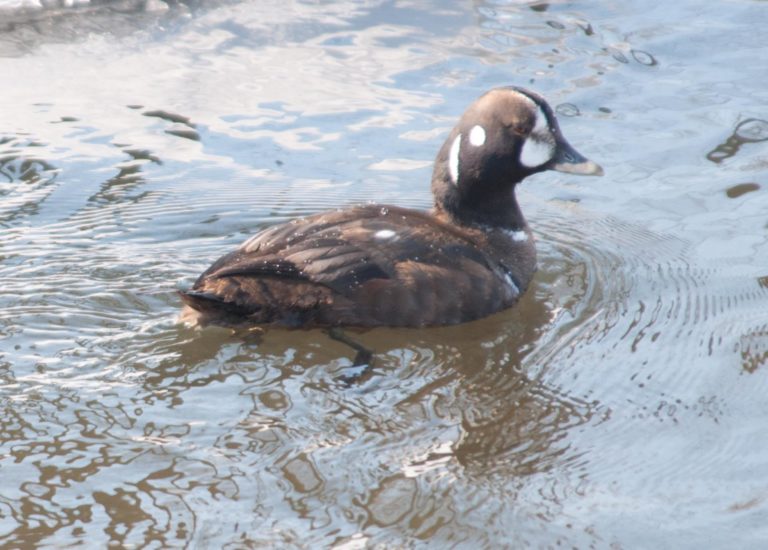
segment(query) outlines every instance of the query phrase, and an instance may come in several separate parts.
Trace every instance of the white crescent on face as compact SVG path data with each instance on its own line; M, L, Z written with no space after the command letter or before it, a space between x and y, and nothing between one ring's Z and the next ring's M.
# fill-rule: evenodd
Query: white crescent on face
M533 129L524 142L520 155L520 163L529 168L536 168L550 161L553 157L555 153L555 139L549 127L546 115L541 108L537 105L529 98L524 96L529 103L536 114L535 124Z
M449 171L452 182L456 185L458 185L459 175L459 158L461 143L461 134L458 134L454 139L449 152Z

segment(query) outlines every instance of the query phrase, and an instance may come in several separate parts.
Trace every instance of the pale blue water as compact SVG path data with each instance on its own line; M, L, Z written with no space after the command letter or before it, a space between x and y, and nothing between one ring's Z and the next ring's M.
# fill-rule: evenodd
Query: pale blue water
M762 31L768 20L764 1L648 3L644 2L435 2L241 2L56 4L0 4L0 448L0 545L11 547L389 547L763 548L768 538L768 439L764 437L768 383L768 98ZM462 110L487 88L509 84L528 86L548 97L571 144L607 169L602 180L544 173L524 182L519 199L539 242L540 272L519 308L469 325L429 330L373 330L358 337L377 354L377 377L350 390L334 381L351 363L351 352L319 331L234 334L222 329L195 331L177 325L177 288L186 288L209 263L263 226L317 211L369 200L428 208L431 161Z

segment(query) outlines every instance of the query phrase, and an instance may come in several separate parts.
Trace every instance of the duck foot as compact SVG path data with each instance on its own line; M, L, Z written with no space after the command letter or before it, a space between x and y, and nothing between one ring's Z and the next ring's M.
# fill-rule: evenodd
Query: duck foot
M327 333L331 339L338 341L354 349L356 354L353 360L353 367L364 367L359 372L349 375L343 375L336 378L348 386L362 382L371 377L373 370L373 352L358 342L347 335L341 327L334 327L327 330Z

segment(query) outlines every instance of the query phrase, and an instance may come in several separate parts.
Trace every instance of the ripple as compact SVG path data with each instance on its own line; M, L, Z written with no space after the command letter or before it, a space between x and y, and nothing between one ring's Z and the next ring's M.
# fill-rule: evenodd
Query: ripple
M610 54L612 58L619 62L623 64L629 64L629 60L625 54L619 49L612 47L604 48L604 50Z
M760 210L760 183L761 158L738 175L723 161L721 182L702 187L690 147L708 151L707 128L712 120L735 120L731 145L713 156L760 151L765 126L757 119L737 118L761 97L754 59L755 40L742 31L760 10L748 2L703 12L696 2L651 8L596 2L586 11L556 2L400 3L181 2L150 15L154 1L44 10L22 22L2 14L0 48L6 78L8 128L23 128L0 148L7 173L0 173L0 256L0 465L5 481L0 496L0 546L237 547L429 546L542 547L645 546L760 546L766 500L759 488L766 455L760 419L766 392L766 324L765 217ZM559 116L578 116L582 106L614 130L574 126L572 138L644 170L594 188L577 201L538 201L534 196L574 194L577 183L543 174L522 189L539 245L540 270L518 308L467 325L415 331L380 329L358 335L378 352L375 376L356 388L341 388L333 380L351 365L351 355L319 331L247 333L178 327L176 287L187 283L215 258L265 225L364 200L429 207L428 176L418 175L467 97L491 85L535 80L538 90L561 101ZM616 121L645 123L660 150L631 147L638 139L615 140ZM675 50L664 80L644 71ZM668 134L681 139L673 167L662 139Z
M768 140L768 121L760 119L750 118L739 123L732 134L728 137L724 143L720 144L707 154L706 158L711 161L716 163L720 163L736 155L743 145L750 143L756 143Z
M554 329L541 351L536 353L535 363L548 365L556 370L542 375L564 377L580 360L581 355L597 348L602 348L600 359L603 369L625 353L633 354L644 348L644 357L666 353L662 341L690 341L689 345L676 345L673 352L683 357L698 349L698 341L689 339L713 313L715 297L702 294L712 273L693 269L685 259L686 244L676 239L657 235L640 228L610 220L587 220L572 228L559 222L557 226L548 225L545 218L542 230L553 247L548 256L555 252L562 255L566 263L565 268L554 263L549 292L553 292ZM558 281L554 266L561 271L572 274L565 287ZM600 235L599 246L582 237L586 234ZM586 377L601 387L610 380L594 380ZM630 373L623 371L625 387ZM544 281L549 281L545 267ZM579 379L585 381L585 372Z
M744 143L754 143L768 140L768 121L757 119L748 119L738 124L733 135Z
M569 103L563 103L556 106L555 112L559 115L569 117L573 117L581 115L579 108L575 104Z
M655 57L651 54L647 52L640 50L632 49L631 54L634 60L643 65L650 66L654 66L659 64Z

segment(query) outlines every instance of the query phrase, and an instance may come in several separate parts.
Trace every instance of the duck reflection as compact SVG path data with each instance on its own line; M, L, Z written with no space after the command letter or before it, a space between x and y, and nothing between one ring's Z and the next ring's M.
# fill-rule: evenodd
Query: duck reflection
M0 139L0 176L9 183L20 182L32 185L56 175L48 172L53 172L57 169L50 163L34 155L35 149L41 147L39 143L32 141L23 142L18 138L6 137Z
M487 376L464 389L462 397L471 402L463 413L461 437L454 446L453 451L458 462L470 471L486 474L494 470L504 470L507 474L528 475L548 470L555 465L576 458L563 456L570 450L566 438L569 429L588 423L600 409L598 403L590 403L572 397L543 383L519 374L502 378Z
M0 138L0 198L4 199L0 210L0 221L9 222L31 214L37 211L40 205L54 189L56 180L59 170L50 162L40 157L44 152L44 145L35 140L23 136L17 136Z
M494 470L504 470L508 475L526 475L548 470L557 462L563 461L568 449L566 438L568 430L588 422L602 413L599 404L570 396L559 388L550 386L545 380L546 372L537 365L539 337L551 325L554 307L551 297L542 296L546 288L539 284L519 305L517 310L501 314L476 323L429 332L435 339L420 338L419 345L437 351L432 363L442 364L447 373L441 380L431 382L402 401L401 407L427 401L426 396L440 391L441 386L451 385L452 401L448 408L460 418L458 439L448 448L444 446L411 463L410 468L423 469L452 457L467 471L487 474Z
M131 148L123 148L122 150L130 159L117 165L118 173L114 176L106 180L101 186L98 192L88 199L92 202L115 202L125 195L126 191L146 182L142 174L142 169L145 164L149 162L157 165L161 165L162 161L148 150Z

